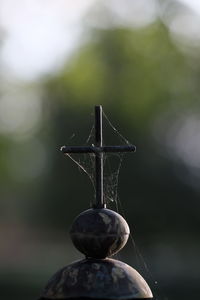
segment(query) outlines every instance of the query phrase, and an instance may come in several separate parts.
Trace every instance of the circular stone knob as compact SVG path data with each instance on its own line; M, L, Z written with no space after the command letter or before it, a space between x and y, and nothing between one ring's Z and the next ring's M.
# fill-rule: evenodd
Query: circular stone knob
M71 238L74 244L77 249L88 257L97 258L104 258L112 255L116 253L122 248L123 248L127 241L130 233L129 227L127 223L123 217L117 213L111 210L104 208L100 209L89 209L81 213L74 221L71 228L70 233Z

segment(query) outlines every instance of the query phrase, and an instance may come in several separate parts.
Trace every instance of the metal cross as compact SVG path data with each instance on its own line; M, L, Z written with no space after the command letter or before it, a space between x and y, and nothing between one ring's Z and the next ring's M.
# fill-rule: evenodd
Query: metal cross
M103 157L104 153L111 152L135 152L137 148L133 145L113 146L103 146L102 141L102 106L95 106L95 145L89 146L62 146L60 150L64 153L94 153L95 155L95 161L96 183L96 203L93 208L101 208L106 207L106 205L103 194Z

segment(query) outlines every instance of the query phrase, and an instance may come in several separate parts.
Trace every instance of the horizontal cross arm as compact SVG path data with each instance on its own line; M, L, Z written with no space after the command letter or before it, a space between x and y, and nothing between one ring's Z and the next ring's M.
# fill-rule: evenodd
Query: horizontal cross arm
M103 146L102 148L103 152L134 152L136 151L136 147L133 145L125 145L121 146Z
M101 153L108 153L115 152L113 153L120 152L134 152L136 151L136 147L133 145L126 145L124 146L104 146L100 147L92 146L87 146L83 147L77 146L63 146L59 149L64 153L96 153L94 154Z

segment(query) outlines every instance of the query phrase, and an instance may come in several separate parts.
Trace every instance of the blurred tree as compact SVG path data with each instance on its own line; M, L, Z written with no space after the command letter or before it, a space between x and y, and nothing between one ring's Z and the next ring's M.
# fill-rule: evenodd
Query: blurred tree
M73 132L78 132L77 143L89 133L88 119L87 114L92 110L92 106L99 103L103 104L105 111L110 112L112 119L124 128L125 135L130 136L139 148L136 159L131 158L126 170L123 174L123 189L121 193L128 202L127 206L133 205L134 214L132 210L129 217L133 216L138 220L149 212L151 216L150 226L142 222L138 225L138 230L143 230L143 226L147 226L154 234L158 231L169 230L170 226L185 224L183 215L177 216L176 210L172 210L172 206L177 205L177 210L181 203L180 196L184 187L185 195L193 193L190 187L183 186L175 170L180 167L178 163L162 159L163 151L152 136L155 120L168 112L174 119L182 111L188 108L192 102L188 95L192 92L190 87L193 79L187 57L182 54L172 42L167 28L160 22L156 22L150 26L142 29L125 29L97 30L93 32L92 42L84 45L79 55L75 55L74 57L61 74L47 82L47 102L52 108L51 112L54 122L50 121L53 131L51 135L56 137L57 146L65 143L64 136L71 136ZM74 194L77 184L77 179L73 182L71 174L67 176L67 172L61 166L60 158L54 159L54 166L48 177L59 186L53 197L52 192L52 201L49 200L49 191L46 197L48 203L52 203L52 215L50 219L55 215L59 216L59 221L64 220L65 208L74 197L79 201L83 201L78 194ZM162 214L163 210L168 211L173 220L170 225ZM69 203L63 197L65 188L68 192ZM60 208L57 207L56 196L60 199ZM137 185L132 189L131 182L135 181ZM132 204L132 194L136 198ZM88 193L84 189L84 194L88 197ZM149 171L154 173L149 178ZM75 170L67 171L74 174ZM129 187L124 183L129 181ZM157 226L160 221L163 226ZM189 209L185 207L185 214ZM61 209L55 213L55 209Z
M37 127L28 140L22 138L18 142L3 133L0 138L0 160L2 189L1 196L4 199L1 204L2 208L10 203L10 212L14 205L10 199L16 199L11 218L18 206L17 215L21 222L47 232L54 229L58 236L58 230L63 231L71 224L73 217L88 206L93 196L93 189L87 177L77 169L71 161L64 158L59 152L59 147L65 144L81 145L85 144L93 123L93 105L102 104L105 111L111 121L119 131L137 146L138 152L132 156L128 154L121 170L119 196L129 223L134 230L134 236L144 249L148 247L150 255L149 260L153 270L162 281L161 285L166 285L171 299L188 299L191 288L195 295L199 293L197 286L193 283L197 279L198 265L196 258L200 247L198 239L200 222L199 215L199 198L200 194L199 181L199 165L189 166L178 151L186 146L180 136L187 132L188 144L192 144L189 158L199 156L189 137L198 140L198 136L193 130L183 129L184 125L191 121L196 133L199 129L199 74L200 70L199 55L199 46L195 46L195 53L181 49L174 37L164 15L162 20L158 19L150 25L142 28L133 28L112 26L102 29L92 28L90 38L71 58L61 72L42 81L38 87L44 89L41 108L42 121L38 122ZM46 160L41 172L31 177L25 171L24 182L17 181L17 166L23 165L30 170L43 163L42 157ZM105 120L104 130L105 142L121 143L118 135L113 136L113 130ZM178 5L170 6L170 1L165 1L165 7L181 12ZM7 171L11 165L15 165L15 178ZM128 254L130 259L134 256L131 249ZM182 286L185 281L189 287ZM124 211L119 203L120 211ZM110 207L116 203L109 203Z

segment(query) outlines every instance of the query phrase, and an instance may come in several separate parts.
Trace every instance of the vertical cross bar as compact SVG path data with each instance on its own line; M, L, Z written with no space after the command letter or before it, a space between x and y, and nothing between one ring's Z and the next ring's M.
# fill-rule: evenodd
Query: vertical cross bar
M95 208L102 208L106 206L104 202L103 191L103 152L98 152L100 153L95 153L96 173L96 201ZM96 147L102 147L102 106L95 106L95 139Z
M95 208L102 208L106 207L106 205L104 197L104 192L103 183L104 185L103 176L103 163L104 153L117 152L135 152L136 148L134 145L112 146L103 146L102 127L102 106L98 105L100 106L95 106L95 145L84 147L74 146L76 147L70 146L62 146L60 150L65 154L72 153L94 153L95 155L95 163L96 191L96 200L94 205L92 206Z

